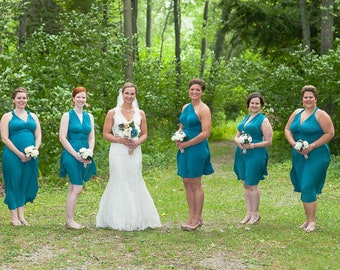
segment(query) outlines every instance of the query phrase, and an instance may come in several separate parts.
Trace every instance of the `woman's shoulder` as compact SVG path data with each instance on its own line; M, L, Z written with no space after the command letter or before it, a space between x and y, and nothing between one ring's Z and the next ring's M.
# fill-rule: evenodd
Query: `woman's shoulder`
M137 109L137 111L142 119L147 117L146 116L146 115L144 111L140 109Z
M33 118L37 120L38 118L37 114L33 112L27 111L27 113L33 117Z
M184 104L182 108L182 111L190 105L192 103L186 103L188 104Z
M119 110L119 107L114 107L116 108L112 108L108 110L106 114L108 115L113 114L118 110Z
M142 109L138 108L135 108L136 112L138 112L144 114L145 113Z
M328 116L328 114L325 110L318 108L316 108L315 113L316 114L320 114L324 115L327 114Z
M2 121L11 119L13 115L13 111L9 111L11 112L8 112L4 114L3 115L1 119Z
M70 116L71 111L67 111L69 112L64 112L62 116L62 119L69 119L69 114Z
M201 109L202 113L210 114L210 109L208 105L202 102L202 104Z
M291 115L291 117L294 117L300 113L305 109L303 108L299 108L295 109Z
M303 108L298 108L292 113L297 114L303 111L305 109Z
M3 117L9 117L13 115L13 113L14 115L13 110L10 111L3 114Z
M203 107L202 105L203 109L207 109L210 110L209 106L205 103L203 101L202 103Z
M330 118L329 114L325 111L319 108L317 108L317 110L315 112L316 118L318 119L322 118L320 119Z
M94 117L92 113L85 111L85 115L86 114L91 118L89 119L94 119Z

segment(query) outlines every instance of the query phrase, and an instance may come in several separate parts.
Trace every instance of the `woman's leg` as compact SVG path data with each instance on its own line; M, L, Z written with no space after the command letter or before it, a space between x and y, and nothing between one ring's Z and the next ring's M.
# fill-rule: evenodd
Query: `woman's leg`
M187 224L190 226L196 226L199 221L199 224L202 220L202 215L204 200L204 193L201 182L201 177L197 177L199 178L184 178L183 180L186 191L186 196L188 204L189 210L189 218Z
M11 216L11 224L14 226L19 226L21 225L21 221L20 223L18 216L18 212L17 209L13 209L15 210L10 210Z
M246 204L246 212L247 210L246 216L238 223L242 224L245 224L250 220L251 216L251 208L252 210L251 201L251 196L250 192L245 183L246 182L242 180L243 185L244 189L244 196Z
M83 227L74 221L74 213L78 197L82 191L83 190L83 186L81 185L77 185L69 184L68 193L66 201L66 226L70 228L74 228Z
M312 202L303 202L303 204L306 216L306 222L302 225L305 231L307 232L311 232L315 230L316 224L316 205L317 205L316 201Z
M256 186L246 186L248 192L250 204L250 210L251 218L248 223L249 224L257 224L260 218L259 212L260 194L259 190L258 185L254 185Z
M201 177L197 177L199 178L193 178L192 181L192 188L194 196L194 220L195 224L194 225L198 224L196 223L202 221L202 216L204 201L204 193L201 182Z
M184 187L185 187L187 203L188 203L189 217L187 221L188 226L189 225L193 222L194 216L194 195L191 186L191 178L183 178Z
M18 216L18 218L21 223L26 226L30 226L30 224L25 220L24 213L24 206L20 207L19 206L17 210Z

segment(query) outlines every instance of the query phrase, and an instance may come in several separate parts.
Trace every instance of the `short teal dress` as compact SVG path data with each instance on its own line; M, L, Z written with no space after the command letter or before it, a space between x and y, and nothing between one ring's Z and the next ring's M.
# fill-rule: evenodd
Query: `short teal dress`
M214 170L210 160L210 152L207 139L201 142L201 143L185 148L184 153L179 152L178 150L177 157L178 175L184 178L195 178L200 177L203 175L208 175L213 174ZM195 112L192 104L190 103L183 111L180 117L180 121L184 127L183 130L186 135L188 140L192 139L202 132L201 122Z
M14 210L25 205L28 202L33 202L36 197L38 190L38 158L32 158L30 161L23 163L18 156L5 146L4 147L2 157L2 167L5 189L5 195L4 203L7 204L10 210ZM34 134L37 126L35 121L28 110L28 119L25 121L15 115L14 110L12 110L12 118L9 123L9 138L19 151L24 152L24 149L29 146L35 146L35 138Z
M308 155L308 159L305 159L305 157L297 152L293 147L292 150L292 168L290 173L291 181L294 187L294 191L301 193L301 200L304 202L314 202L317 198L317 194L321 194L325 181L327 171L330 161L330 151L328 145L326 144L311 151ZM315 141L323 135L322 129L316 118L315 114L318 109L317 107L313 113L301 123L301 114L305 109L301 110L294 118L290 126L290 130L293 134L295 141L300 139L305 140L310 144Z
M246 153L242 153L244 152L238 146L236 149L234 163L234 171L237 176L238 180L244 180L246 185L250 186L259 185L260 180L264 180L266 175L268 175L267 170L268 156L268 152L266 148L261 148L247 149ZM260 128L265 118L265 117L261 112L249 122L245 126L245 124L250 116L250 114L247 115L238 126L238 132L248 134L252 137L252 143L257 143L263 141L263 134L261 128Z
M61 156L60 163L60 177L65 177L68 175L71 183L75 185L83 185L87 181L93 176L96 175L96 166L94 160L84 168L84 164L75 159L69 152L64 149ZM81 124L80 120L73 109L69 111L69 122L67 138L72 147L78 152L80 148L89 148L88 139L89 134L91 131L91 124L90 117L88 113L83 111L83 120Z

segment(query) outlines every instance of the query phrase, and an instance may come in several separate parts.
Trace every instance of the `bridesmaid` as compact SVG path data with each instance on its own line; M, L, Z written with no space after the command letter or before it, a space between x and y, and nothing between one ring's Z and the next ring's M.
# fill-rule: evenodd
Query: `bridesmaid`
M24 214L24 208L27 202L33 203L38 191L38 160L37 158L38 150L41 144L41 127L37 116L33 113L29 112L26 108L28 100L28 93L25 88L20 87L15 89L12 95L12 99L14 106L14 110L3 115L0 126L2 140L5 145L2 155L2 168L4 180L6 197L3 203L7 204L11 214L11 224L14 226L21 226L19 225L31 226L26 220ZM25 154L25 148L30 146L35 146L35 157L30 157Z
M211 113L209 108L201 99L205 89L205 82L201 79L197 78L190 81L188 93L191 100L191 102L183 106L180 121L179 131L183 131L187 136L187 140L180 142L176 142L176 145L179 150L177 156L178 175L182 177L184 186L186 191L186 195L189 211L189 217L186 223L181 226L182 230L189 231L195 230L203 225L202 215L204 200L204 193L201 181L203 175L211 175L214 171L213 167L210 161L210 152L207 139L209 138L211 129Z
M78 197L83 189L84 182L88 181L93 175L96 175L96 166L93 160L88 160L81 157L79 151L82 148L88 149L93 153L95 143L94 128L94 120L92 114L84 111L83 107L87 105L87 90L83 87L76 87L72 93L72 101L74 108L68 112L63 114L60 124L59 137L60 141L64 148L60 162L60 177L64 177L68 174L70 180L66 202L66 222L65 227L68 229L82 229L86 227L74 221L74 211Z
M285 129L285 135L289 144L293 146L292 151L292 168L290 173L291 181L294 187L294 191L301 193L301 199L303 203L306 219L304 223L300 226L305 232L311 232L315 230L316 224L316 206L317 194L321 194L325 181L327 171L330 161L330 152L327 144L335 135L334 127L330 117L327 113L316 106L318 97L316 87L312 85L307 85L302 88L302 103L304 108L300 108L294 111L287 122ZM299 140L308 141L308 148L298 150L294 147Z
M262 112L262 109L264 105L264 99L260 93L254 92L249 95L246 102L249 112L238 126L234 140L237 146L235 153L234 167L234 171L237 176L238 180L242 181L244 189L244 195L246 203L246 216L238 223L242 225L246 224L253 225L258 223L260 219L259 209L260 199L259 182L264 179L264 176L267 175L267 171L268 153L266 148L272 144L272 127L269 121ZM240 142L240 136L246 134L252 136L252 142L247 144Z

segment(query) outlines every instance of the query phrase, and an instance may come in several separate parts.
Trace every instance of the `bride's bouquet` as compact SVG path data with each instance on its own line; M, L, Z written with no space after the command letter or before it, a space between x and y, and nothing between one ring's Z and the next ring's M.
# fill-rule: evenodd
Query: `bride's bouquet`
M185 141L187 140L187 136L184 132L180 130L180 131L175 132L171 138L172 141L178 141L180 142ZM184 153L184 149L179 150L182 152L180 153Z
M88 161L92 160L93 158L93 151L90 149L86 148L82 147L84 148L79 149L79 155L84 159ZM84 164L85 169L87 166L87 164Z
M33 146L29 146L24 149L24 150L26 157L37 158L39 154L39 152L36 148L36 147L32 145Z
M252 141L252 137L248 134L244 133L244 132L243 130L239 138L238 137L238 141L241 145L246 144L250 144ZM242 150L243 154L246 154L247 150L245 149Z
M307 141L300 139L296 142L296 143L294 147L294 149L298 150L296 151L301 151L307 148L308 148L309 144ZM304 156L306 160L308 159L308 155L304 155Z
M133 120L131 121L119 124L118 127L121 132L121 136L124 138L128 138L131 139L137 137L138 137L139 133L140 133L139 130L136 129L134 121ZM133 149L129 149L129 153L130 155L133 154Z

